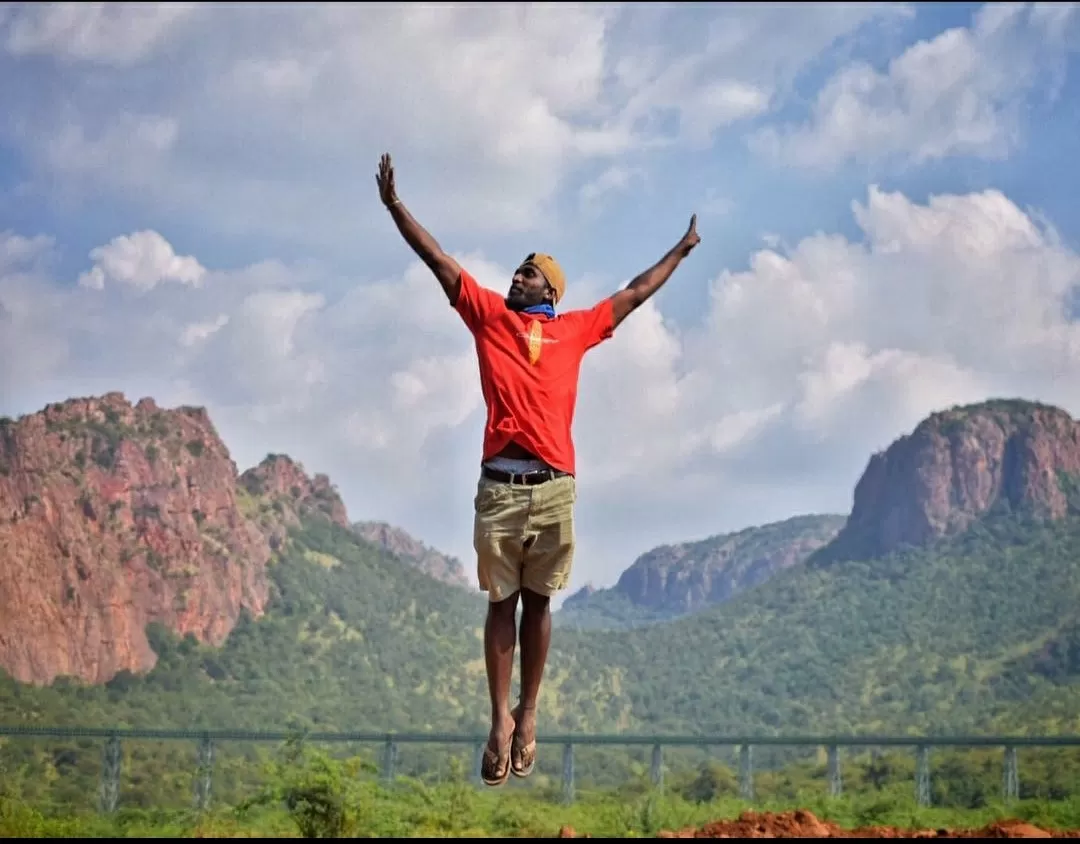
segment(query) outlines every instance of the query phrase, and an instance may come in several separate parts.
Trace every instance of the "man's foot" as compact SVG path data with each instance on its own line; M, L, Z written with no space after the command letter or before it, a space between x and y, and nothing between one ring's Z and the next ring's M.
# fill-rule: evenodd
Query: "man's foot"
M511 750L510 746L515 727L513 718L495 723L490 731L489 738L484 750L481 767L481 776L484 783L489 786L500 786L508 780L511 769Z
M536 757L535 724L535 708L524 709L520 704L513 713L516 724L511 747L511 769L515 776L523 778L529 776L534 768Z

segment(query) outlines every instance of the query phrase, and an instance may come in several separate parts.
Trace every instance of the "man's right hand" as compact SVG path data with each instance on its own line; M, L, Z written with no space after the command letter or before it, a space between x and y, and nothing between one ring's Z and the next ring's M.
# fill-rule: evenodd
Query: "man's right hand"
M452 305L456 303L460 288L461 269L457 262L445 253L437 242L413 217L397 197L393 167L390 155L386 153L381 156L379 169L376 179L381 200L387 209L394 209L391 216L407 243L435 275Z
M379 172L376 177L376 181L378 186L380 197L384 205L388 208L398 201L396 191L393 166L389 153L384 153L380 160Z

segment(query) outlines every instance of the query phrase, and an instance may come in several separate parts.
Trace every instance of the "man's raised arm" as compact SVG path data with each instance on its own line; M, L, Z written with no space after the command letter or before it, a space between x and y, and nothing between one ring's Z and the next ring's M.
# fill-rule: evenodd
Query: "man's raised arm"
M381 157L379 171L376 178L381 200L391 215L404 239L414 251L435 275L452 305L456 305L460 289L460 267L456 261L444 252L436 240L415 220L397 196L392 162L389 153Z
M664 284L681 262L701 240L696 231L696 213L691 218L688 230L675 246L657 263L634 278L626 287L612 295L615 327L619 325L628 315L642 304Z

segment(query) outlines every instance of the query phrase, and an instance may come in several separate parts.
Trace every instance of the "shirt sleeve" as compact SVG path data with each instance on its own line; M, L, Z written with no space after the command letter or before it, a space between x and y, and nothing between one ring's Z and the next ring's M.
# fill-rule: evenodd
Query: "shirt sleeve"
M471 331L475 331L488 320L491 315L504 306L504 298L497 293L478 284L474 277L462 267L460 278L460 289L454 308Z
M614 330L614 319L613 300L609 297L599 302L591 308L573 312L565 315L574 319L578 332L579 340L585 352L613 336Z

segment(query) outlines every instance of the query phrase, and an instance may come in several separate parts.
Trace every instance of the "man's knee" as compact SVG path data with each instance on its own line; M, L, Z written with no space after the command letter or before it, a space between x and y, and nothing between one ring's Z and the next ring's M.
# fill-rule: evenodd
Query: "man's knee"
M573 561L573 545L561 544L537 554L531 555L525 566L521 580L521 588L523 599L526 591L538 601L548 602L552 596L566 588L569 582Z
M512 543L503 538L482 537L476 544L477 553L477 578L480 589L488 593L489 603L495 605L509 604L516 607L521 582L520 565L517 561L520 557L520 552L515 550Z
M513 619L515 617L520 593L516 591L504 598L497 600L492 600L488 602L488 616L496 620L503 620L507 618Z
M550 598L548 595L539 593L524 587L520 591L523 614L536 615L542 615L549 612L550 602Z

